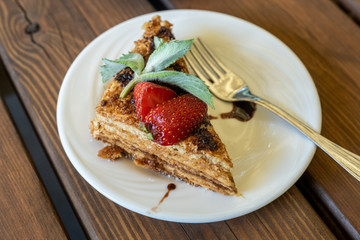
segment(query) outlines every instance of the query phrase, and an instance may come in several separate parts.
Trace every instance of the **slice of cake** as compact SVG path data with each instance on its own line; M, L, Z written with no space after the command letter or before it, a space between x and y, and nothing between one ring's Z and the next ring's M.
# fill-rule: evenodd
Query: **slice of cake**
M103 158L114 159L125 157L132 159L136 165L145 168L182 180L192 185L199 186L227 195L236 195L237 191L230 171L233 165L223 144L210 122L206 112L206 104L182 89L171 84L165 84L155 79L149 84L137 84L135 89L128 90L126 95L122 96L124 89L129 87L132 81L139 73L126 66L114 76L104 94L96 109L96 117L91 121L90 131L94 138L104 142L108 145L99 151L98 155ZM143 58L145 63L150 62L149 57L158 46L174 39L171 29L172 25L166 21L162 21L158 15L143 25L145 32L142 39L135 42L135 47L132 53L140 54ZM174 71L188 73L184 60L180 58L166 68L165 74L170 74ZM194 124L186 134L181 128L186 124L184 118L190 119ZM174 106L168 108L175 117L159 116L158 111L164 112L167 106ZM156 96L155 103L142 96L137 96L141 93ZM185 109L195 112L193 118ZM143 102L149 109L140 106ZM151 84L159 85L155 90ZM180 103L175 103L175 99L181 99ZM175 138L179 140L169 140L170 136ZM175 124L179 124L170 130L168 129ZM160 130L162 135L158 137ZM173 123L171 119L178 122ZM153 118L157 118L156 123Z

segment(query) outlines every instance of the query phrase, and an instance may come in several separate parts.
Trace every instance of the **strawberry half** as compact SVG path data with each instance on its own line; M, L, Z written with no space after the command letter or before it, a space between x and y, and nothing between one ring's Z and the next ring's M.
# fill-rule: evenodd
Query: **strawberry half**
M145 118L145 126L148 132L151 134L154 141L162 145L172 145L186 138L203 120L207 113L207 105L201 100L190 94L185 94L169 100L162 103L150 110L149 114Z
M172 90L166 87L161 86L157 84L149 82L141 82L135 85L134 92L134 97L137 116L140 121L142 121L152 108L156 106L156 105L173 98L178 95Z

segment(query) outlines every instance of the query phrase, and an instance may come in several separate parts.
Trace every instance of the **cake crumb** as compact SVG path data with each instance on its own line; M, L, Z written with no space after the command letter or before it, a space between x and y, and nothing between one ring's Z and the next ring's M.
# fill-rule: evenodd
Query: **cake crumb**
M115 145L108 145L98 151L98 157L105 159L109 159L113 161L118 159L124 156L125 152L123 149Z

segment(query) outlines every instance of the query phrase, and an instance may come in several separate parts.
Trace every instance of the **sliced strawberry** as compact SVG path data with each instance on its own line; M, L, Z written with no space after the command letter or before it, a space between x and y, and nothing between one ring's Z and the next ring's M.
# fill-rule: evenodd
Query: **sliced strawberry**
M166 87L161 86L157 84L149 82L141 82L135 85L134 92L134 96L137 116L140 121L142 121L152 108L158 104L175 97L178 95L174 91Z
M207 112L207 105L201 100L190 94L185 94L162 103L150 110L149 114L145 118L145 126L147 130L151 134L154 141L162 145L172 145L186 138L203 120Z

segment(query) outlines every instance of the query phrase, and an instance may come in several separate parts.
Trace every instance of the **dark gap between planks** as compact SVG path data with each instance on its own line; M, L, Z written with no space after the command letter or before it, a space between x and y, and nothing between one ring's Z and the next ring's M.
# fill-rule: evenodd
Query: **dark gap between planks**
M15 127L32 161L33 165L47 192L58 215L62 223L67 236L71 239L88 239L78 217L75 212L64 189L44 148L19 97L2 62L0 58L0 95L3 100Z

